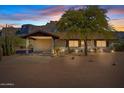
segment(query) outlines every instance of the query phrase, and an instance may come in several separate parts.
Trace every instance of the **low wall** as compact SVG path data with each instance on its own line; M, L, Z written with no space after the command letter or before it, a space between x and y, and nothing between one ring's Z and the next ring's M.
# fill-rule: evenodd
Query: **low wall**
M16 54L26 54L27 49L26 51L26 49L21 50L20 48L20 50L16 50ZM33 53L33 51L34 50L30 49L28 51L29 53Z

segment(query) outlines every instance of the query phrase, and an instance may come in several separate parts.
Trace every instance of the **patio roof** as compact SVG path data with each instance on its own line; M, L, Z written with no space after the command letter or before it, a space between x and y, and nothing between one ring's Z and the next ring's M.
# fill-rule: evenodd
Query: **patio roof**
M23 38L27 38L33 36L39 36L37 37L41 36L45 37L45 36L47 37L51 37L55 39L59 39L59 36L55 35L51 33L50 33L43 31L39 30L37 31L36 31L32 33L30 33L26 35L20 36Z

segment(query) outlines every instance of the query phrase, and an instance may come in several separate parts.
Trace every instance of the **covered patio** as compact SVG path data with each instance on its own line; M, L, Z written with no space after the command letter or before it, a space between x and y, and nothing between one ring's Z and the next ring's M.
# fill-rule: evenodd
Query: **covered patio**
M53 53L54 51L53 50L55 46L55 39L59 39L59 37L50 33L43 31L37 30L39 31L36 31L32 33L22 36L22 38L26 39L26 54L29 54L29 50L33 49L32 50L33 52L37 52L41 53L42 52L46 52Z

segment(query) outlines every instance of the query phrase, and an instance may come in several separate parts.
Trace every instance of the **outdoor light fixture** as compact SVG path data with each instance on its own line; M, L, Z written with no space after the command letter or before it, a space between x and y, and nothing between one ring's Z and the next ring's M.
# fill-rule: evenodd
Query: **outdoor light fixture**
M114 53L116 51L112 50L111 49L111 53Z
M94 51L91 47L90 52L94 52Z
M65 49L63 48L61 48L61 52L65 52Z
M75 53L78 53L78 49L75 49Z
M55 54L55 49L52 49L52 54Z

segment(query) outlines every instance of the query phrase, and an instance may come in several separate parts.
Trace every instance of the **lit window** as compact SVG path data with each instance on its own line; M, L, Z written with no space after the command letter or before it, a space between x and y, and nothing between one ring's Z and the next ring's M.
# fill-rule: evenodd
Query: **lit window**
M77 40L70 40L69 43L69 47L78 47L79 43Z
M97 41L97 47L106 47L106 41L102 40L103 41Z
M87 46L94 46L94 41L87 41ZM84 41L82 39L81 43L81 47L82 47L86 46L84 45Z

